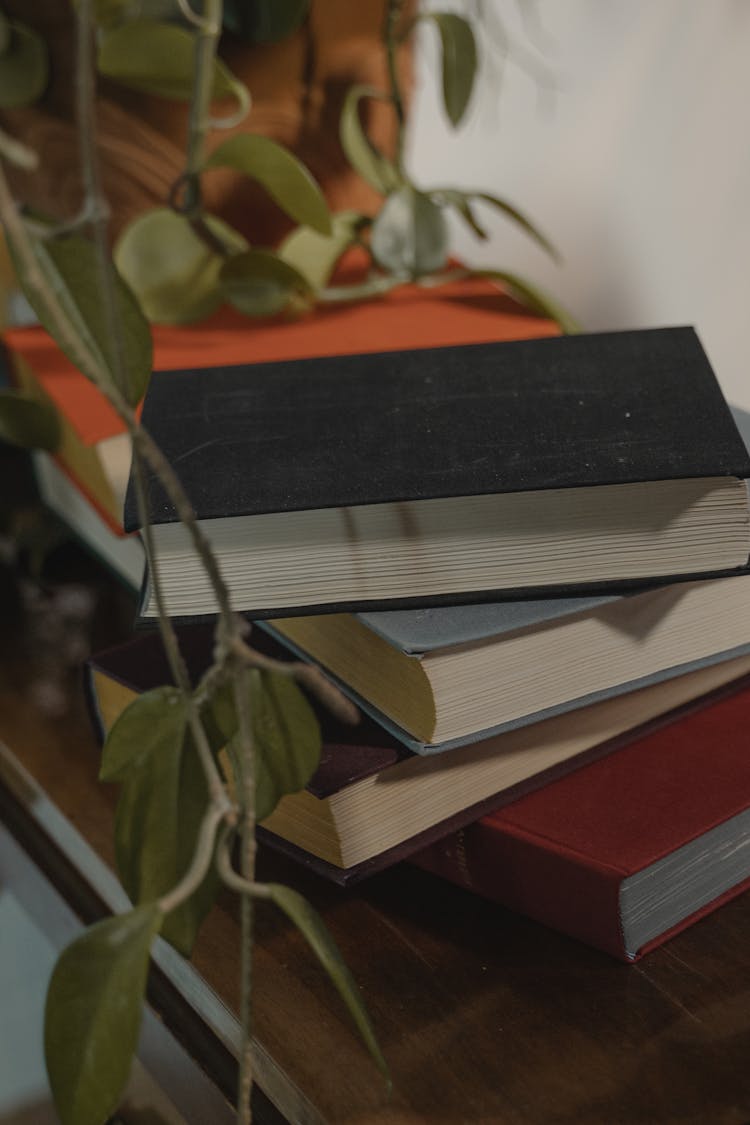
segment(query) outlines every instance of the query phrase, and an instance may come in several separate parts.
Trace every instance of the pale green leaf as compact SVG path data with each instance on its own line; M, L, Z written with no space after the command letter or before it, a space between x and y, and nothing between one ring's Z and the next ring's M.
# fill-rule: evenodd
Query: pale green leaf
M285 38L297 31L304 21L308 13L311 0L255 0L251 3L246 0L225 0L223 17L224 27L252 43L273 43Z
M152 754L181 752L187 724L187 710L183 694L175 687L163 686L144 693L127 706L114 723L105 740L99 776L102 781L120 781L147 756Z
M119 270L138 297L146 317L154 323L183 324L201 320L216 310L224 301L219 282L219 275L226 258L207 245L186 218L166 208L159 208L140 216L124 230L115 248L114 257ZM241 235L216 217L206 216L204 221L212 234L233 254L246 250L247 243Z
M32 104L45 92L49 79L49 57L47 45L39 34L24 24L6 19L4 23L5 44L0 55L0 108L16 108Z
M115 816L115 855L118 874L127 893L134 903L158 900L176 886L190 866L209 799L205 776L192 740L188 736L179 745L174 741L164 743L154 752L142 757L126 776L121 789ZM196 893L167 916L162 927L162 935L185 955L189 955L200 925L215 896L217 881L212 867Z
M468 276L480 277L498 282L524 305L536 312L555 321L565 334L578 334L581 330L581 326L557 301L539 287L511 272L491 269L470 270Z
M134 20L108 31L100 42L97 64L101 74L132 89L173 99L189 100L193 92L196 37L194 33L174 24L152 20ZM235 95L237 81L221 61L214 59L211 94L213 100Z
M40 401L22 392L12 391L0 391L0 439L23 448L35 448L53 451L57 448L62 434L58 415L51 403Z
M331 235L325 236L308 227L300 227L291 232L282 243L278 252L280 257L291 265L305 277L312 288L317 291L326 285L342 255L356 241L359 231L366 220L359 212L345 211L332 216Z
M304 897L291 888L276 884L269 884L266 888L272 900L287 916L305 937L345 1003L365 1044L381 1072L389 1079L388 1068L377 1041L374 1030L360 992L334 941L320 916Z
M448 238L447 226L441 208L426 195L407 185L388 196L373 225L371 239L371 250L377 262L391 273L416 277L442 268L447 258Z
M559 260L560 256L558 252L552 244L522 212L506 201L496 196L482 192L472 194L472 198L480 200L496 208L516 223L540 245L554 260Z
M450 122L454 127L459 124L465 113L473 90L477 67L477 52L475 38L471 25L468 20L454 13L428 13L426 17L434 21L439 29L442 52L442 82L444 106Z
M9 248L26 296L40 321L74 365L91 380L98 384L101 373L119 388L131 405L135 405L144 394L152 370L152 341L149 327L133 294L110 262L106 266L111 272L116 332L112 333L104 295L100 262L94 244L81 236L72 235L57 239L32 239L32 247L38 269L62 311L63 325L59 324L48 295L26 285L25 270L10 238Z
M308 308L312 303L314 295L308 280L293 266L271 251L250 250L226 260L220 271L219 278L222 292L226 300L245 315L262 317L276 314L287 309L298 311Z
M270 138L252 134L240 134L230 138L215 148L205 165L207 169L218 167L230 167L261 183L272 198L297 223L309 226L324 235L331 234L331 218L321 190L309 172L294 154Z
M103 1125L117 1107L127 1081L139 1034L151 945L161 923L161 913L152 902L94 925L62 952L53 971L46 998L44 1045L48 1078L62 1125Z
M373 98L388 101L390 97L375 88L362 85L354 85L348 90L342 109L340 124L340 139L344 152L353 168L373 187L384 195L396 188L401 181L396 168L369 140L360 120L360 103L365 98Z

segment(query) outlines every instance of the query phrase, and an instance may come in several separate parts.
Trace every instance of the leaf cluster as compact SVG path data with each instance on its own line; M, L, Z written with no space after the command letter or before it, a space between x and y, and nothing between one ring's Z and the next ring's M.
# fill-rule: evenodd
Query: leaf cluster
M209 839L207 855L200 851L212 800L190 730L187 701L175 687L163 686L138 696L122 713L110 729L102 753L100 779L120 785L116 812L115 847L117 870L134 908L89 928L59 956L46 998L45 1051L50 1083L63 1125L100 1125L118 1106L137 1043L151 947L157 934L189 957L202 923L220 888L222 871L231 842L231 825ZM249 691L254 743L254 768L258 818L264 819L284 796L305 786L317 766L321 747L319 727L307 699L289 675L253 668L242 679ZM385 1072L385 1065L357 987L317 912L296 891L277 885L252 884L244 892L273 902L301 930L343 999L374 1058ZM237 741L238 717L231 681L214 686L209 698L199 685L200 715L213 753L221 760L239 805L248 762L242 759ZM189 884L189 894L175 895L175 887Z

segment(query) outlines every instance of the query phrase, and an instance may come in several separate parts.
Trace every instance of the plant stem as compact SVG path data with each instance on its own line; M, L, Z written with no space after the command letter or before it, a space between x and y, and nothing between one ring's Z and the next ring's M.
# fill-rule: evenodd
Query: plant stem
M277 660L267 656L254 649L241 640L235 640L233 650L242 663L249 666L272 671L296 680L305 687L321 701L328 711L341 721L351 725L356 725L360 718L359 710L323 672L318 666L296 661Z
M95 109L96 82L92 62L92 0L79 0L77 20L77 80L76 93L80 156L85 195L85 208L88 212L95 246L107 334L111 342L114 368L114 388L106 374L102 381L103 388L110 384L110 394L124 384L125 360L123 350L123 336L114 287L114 281L109 254L107 223L108 214L95 147L96 126ZM154 555L141 453L138 443L133 444L133 466L138 508L159 614L159 625L165 651L174 680L185 698L188 720L206 777L211 801L225 811L231 806L215 762L197 708L192 700L190 679L172 625L167 615L158 577L158 565ZM128 422L132 439L139 428L134 416ZM213 565L214 572L218 575L218 569Z
M210 804L201 825L194 854L189 868L179 883L160 900L158 904L161 911L166 914L173 910L193 894L203 880L210 867L214 851L214 843L218 827L225 818L225 810Z
M247 668L237 661L233 685L235 705L241 737L239 749L242 797L241 804L242 812L240 846L240 867L242 879L249 883L254 883L256 850L255 827L255 776L251 718L249 706L250 695ZM241 899L240 1019L242 1031L238 1085L238 1121L243 1125L252 1125L251 1095L253 1078L251 994L252 988L253 903L251 895L244 893Z
M209 127L213 77L213 66L222 23L223 5L222 0L205 0L202 16L193 21L196 31L194 79L190 109L184 178L186 194L183 213L190 220L198 219L201 211L200 173L204 157L205 140Z
M387 0L383 34L390 87L390 95L397 121L396 151L394 163L400 175L403 175L403 164L406 116L398 73L397 54L397 28L402 14L403 0Z

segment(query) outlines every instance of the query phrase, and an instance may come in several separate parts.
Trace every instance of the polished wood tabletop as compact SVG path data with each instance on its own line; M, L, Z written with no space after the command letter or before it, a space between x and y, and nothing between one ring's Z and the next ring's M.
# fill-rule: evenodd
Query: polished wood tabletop
M345 1125L415 1125L426 1122L519 1125L609 1125L613 1123L692 1123L703 1125L745 1125L750 1119L750 893L740 896L634 965L627 965L403 864L349 891L338 890L280 857L261 850L259 875L293 884L317 905L360 985L393 1076L391 1097L353 1030L345 1010L299 934L278 913L258 908L255 956L255 1035L283 1088L279 1098L292 1125L313 1120ZM15 617L20 633L5 628L0 699L0 737L66 818L104 861L111 865L114 790L97 782L98 747L86 710L79 673L72 669L67 678L69 704L64 717L45 714L29 690L38 653L10 638L24 635L23 619L7 596L2 607L8 623ZM230 1011L237 1007L238 925L233 899L221 900L205 924L193 961L198 973ZM105 632L123 623L104 596Z

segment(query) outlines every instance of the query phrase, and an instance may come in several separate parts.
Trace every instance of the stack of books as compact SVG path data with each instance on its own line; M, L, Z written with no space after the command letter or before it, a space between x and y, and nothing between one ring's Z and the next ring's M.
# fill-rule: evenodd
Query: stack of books
M750 763L745 732L750 705L750 529L747 489L749 455L694 332L680 328L353 355L239 367L230 365L154 376L143 419L178 468L238 606L254 621L254 644L316 662L360 705L366 717L348 730L323 714L324 758L306 791L286 796L262 826L263 838L330 878L347 885L404 857L631 961L750 881ZM210 662L215 604L167 498L152 480L150 502L164 591L196 679ZM105 730L134 695L166 680L164 657L153 633L146 632L91 662L91 689ZM153 594L145 583L141 621L154 620ZM125 526L138 527L129 497Z
M478 322L469 308L436 319L436 297L420 294L438 347L427 347L425 309L399 320L397 304L348 311L316 338L319 323L263 328L251 338L231 324L173 332L171 363L165 339L144 406L144 421L177 469L219 559L235 605L253 621L252 643L274 656L314 660L361 706L360 726L346 727L322 712L322 763L305 791L285 797L259 830L266 841L344 886L404 858L630 961L744 887L750 877L750 745L750 522L747 487L750 457L694 331L684 328L556 337L554 326L509 312ZM168 499L152 479L148 493L163 587L194 680L210 663L215 601ZM152 627L90 661L91 699L104 732L136 695L170 679L157 632ZM155 624L153 591L147 574L141 597L140 624ZM128 494L122 528L136 535L139 517ZM216 332L212 347L200 348L201 332ZM256 363L240 362L251 344Z

